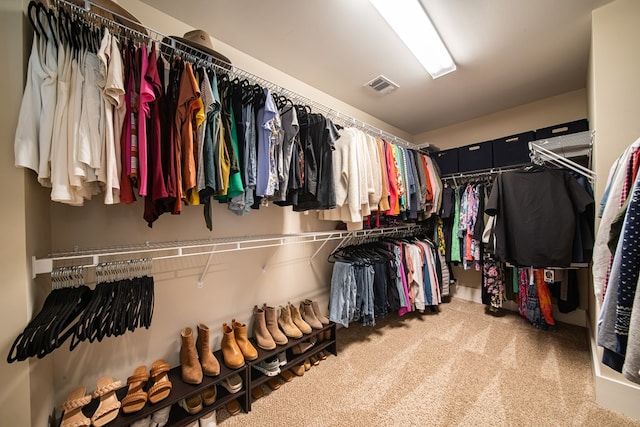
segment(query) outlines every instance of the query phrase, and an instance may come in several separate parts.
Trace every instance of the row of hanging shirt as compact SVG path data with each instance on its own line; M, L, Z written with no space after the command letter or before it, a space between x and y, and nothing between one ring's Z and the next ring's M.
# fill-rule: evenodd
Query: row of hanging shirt
M373 243L343 247L333 252L329 259L334 263L332 275L329 314L329 319L348 328L350 322L358 321L365 325L374 325L376 317L386 316L390 311L395 311L401 316L413 311L424 312L427 307L433 308L442 302L442 296L449 296L449 273L444 259L430 240L410 237L402 240L385 240Z
M635 383L640 383L640 295L637 291L637 283L640 276L639 234L640 204L640 181L637 168L640 164L640 138L625 150L611 167L603 197L601 201L599 214L601 218L593 254L593 269L594 290L598 299L602 304L597 326L597 344L603 348L602 362Z
M379 220L379 213L394 216L400 216L406 220L415 221L425 219L438 212L441 204L442 185L438 170L431 158L424 154L383 141L354 128L348 128L343 130L333 152L333 172L335 177L336 209L320 212L320 219L345 222L349 230L361 229L364 218L374 213Z
M40 6L29 9L35 32L14 146L16 165L34 170L42 186L51 187L51 200L77 206L99 193L104 193L104 204L133 203L137 197L144 197L144 218L150 227L163 213L179 214L185 205L203 205L207 227L212 229L211 202L216 199L241 216L269 201L298 211L332 209L351 202L355 193L348 192L348 201L344 200L344 178L339 174L343 164L335 145L342 135L331 120L247 80L234 79L225 71L215 70L205 61L193 60L194 64L167 51L158 52L154 41L148 45L132 40L125 34L112 34L107 27L100 29L63 8L51 11ZM429 157L368 136L366 152L358 143L356 167L349 166L349 182L361 183L359 198L365 200L355 218L361 224L361 216L379 208L390 214L415 218L418 212L433 212L439 196L439 178ZM354 127L342 130L346 146L355 134L364 139L364 133ZM369 194L369 185L374 186L373 194Z

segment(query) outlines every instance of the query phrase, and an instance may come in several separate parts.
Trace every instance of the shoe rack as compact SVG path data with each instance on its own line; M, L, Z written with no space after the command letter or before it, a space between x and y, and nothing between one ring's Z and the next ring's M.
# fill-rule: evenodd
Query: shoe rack
M273 350L267 351L260 348L256 345L255 340L251 338L252 343L258 351L258 358L253 361L246 361L243 367L233 370L224 365L221 349L213 353L220 363L220 375L213 377L204 376L202 382L197 385L191 385L182 381L180 365L173 368L167 373L173 387L168 397L155 404L147 403L140 411L126 415L121 411L116 419L106 425L110 427L121 427L128 426L136 421L147 417L156 411L171 405L171 410L167 426L185 426L213 411L224 407L228 403L237 399L245 412L250 412L252 400L251 393L252 388L266 383L271 377L264 375L252 366L268 358L286 351L287 357L287 364L281 367L282 371L302 363L307 358L323 350L337 356L336 337L336 323L331 323L298 339L288 339L287 345L279 345ZM217 395L215 402L196 414L190 414L177 404L183 398L201 392L212 385L216 385ZM327 330L331 330L330 339L318 342L305 352L299 355L294 355L291 349L297 344L316 336ZM231 394L220 382L237 373L242 378L243 386L239 392ZM94 399L81 410L87 416L91 416L97 408L98 400ZM126 396L128 389L127 384L116 391L119 402ZM56 425L61 425L61 419Z
M277 345L274 350L264 350L256 346L258 353L258 358L250 363L250 386L247 391L249 406L249 410L253 399L250 392L253 388L266 383L273 377L267 376L253 367L253 365L286 351L287 365L279 367L282 370L286 370L294 366L302 364L305 359L324 350L337 356L336 339L336 327L335 323L331 322L321 329L314 329L310 334L306 334L302 337L298 339L288 338L288 343L285 345ZM330 339L315 343L309 350L299 355L293 354L292 349L295 345L308 340L313 337L327 330L331 330Z

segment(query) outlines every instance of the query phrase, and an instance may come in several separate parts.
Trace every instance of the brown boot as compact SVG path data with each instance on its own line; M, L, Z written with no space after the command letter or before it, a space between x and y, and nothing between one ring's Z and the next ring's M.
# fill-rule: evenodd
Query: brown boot
M183 381L190 384L201 384L203 377L203 373L202 368L198 360L193 337L193 332L191 328L184 328L181 332L181 338L182 342L180 350L180 358L182 377Z
M292 319L294 323L298 328L301 331L305 334L311 334L312 330L311 326L303 320L297 307L293 305L289 302L289 307L291 314Z
M252 345L247 336L247 332L246 325L233 319L232 324L236 342L242 353L245 360L249 360L251 361L257 359L258 353L254 346Z
M198 324L198 334L196 342L196 346L198 353L200 362L204 375L211 376L217 376L220 372L220 366L218 361L213 354L210 347L210 331L209 327L203 324Z
M283 331L286 336L292 338L299 338L303 336L303 333L295 325L292 320L290 311L288 306L280 306L280 315L278 319L278 323L280 327Z
M223 331L223 336L221 344L221 348L225 365L231 369L238 369L244 365L244 358L236 342L233 329L224 322L222 329Z
M261 309L254 305L254 317L253 334L255 339L258 346L259 347L265 350L272 350L276 348L276 344L273 338L269 332L266 325L265 314L264 310Z
M310 303L312 307L314 313L317 319L324 325L328 325L330 322L328 318L326 316L322 315L317 301L312 301L308 299L304 301L306 305L306 303Z
M323 327L322 323L317 319L314 312L311 303L301 302L300 307L300 311L304 320L314 329L322 329Z
M265 305L263 308L265 312L265 316L267 329L271 335L275 343L279 345L286 345L288 342L288 340L284 333L279 329L278 325L277 316L277 312L274 307L270 307Z

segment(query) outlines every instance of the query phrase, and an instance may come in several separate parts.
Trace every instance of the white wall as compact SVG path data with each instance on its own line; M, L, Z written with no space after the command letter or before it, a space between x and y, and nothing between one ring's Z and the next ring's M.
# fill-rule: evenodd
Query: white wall
M594 165L598 178L596 188L596 201L601 199L610 167L623 150L640 136L640 104L638 100L640 92L640 28L638 24L640 17L640 2L633 0L618 0L594 11L592 15L592 42L589 72L589 107L590 121L596 132L594 150ZM600 355L594 357L596 380L596 399L600 404L633 417L640 419L640 409L637 404L640 398L640 386L631 383L619 374L599 363ZM595 331L595 324L599 310L592 292L589 301L592 331Z

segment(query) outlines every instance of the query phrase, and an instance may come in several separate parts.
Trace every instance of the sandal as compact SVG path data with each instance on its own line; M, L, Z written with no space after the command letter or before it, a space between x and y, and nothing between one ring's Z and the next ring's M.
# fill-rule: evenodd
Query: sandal
M117 397L115 392L121 385L121 381L114 381L112 377L108 376L104 376L97 380L97 388L92 395L95 398L100 398L99 406L91 418L92 425L96 427L101 427L115 419L118 415L121 404Z
M153 362L150 373L155 383L148 389L148 398L151 403L154 404L166 398L170 393L172 388L172 384L168 377L167 373L170 369L170 365L163 360L157 360Z
M127 394L122 400L122 409L123 413L132 413L141 410L145 405L148 399L148 395L142 388L149 378L146 366L139 366L134 372L132 376L128 377L127 382L128 386L129 386Z
M91 395L85 395L86 388L83 386L79 386L70 392L65 402L60 407L64 412L60 427L87 427L91 425L91 420L84 415L82 411L82 407L88 404L91 400Z
M203 408L203 402L202 398L200 394L197 393L187 397L179 401L179 405L187 412L192 415L200 412Z

